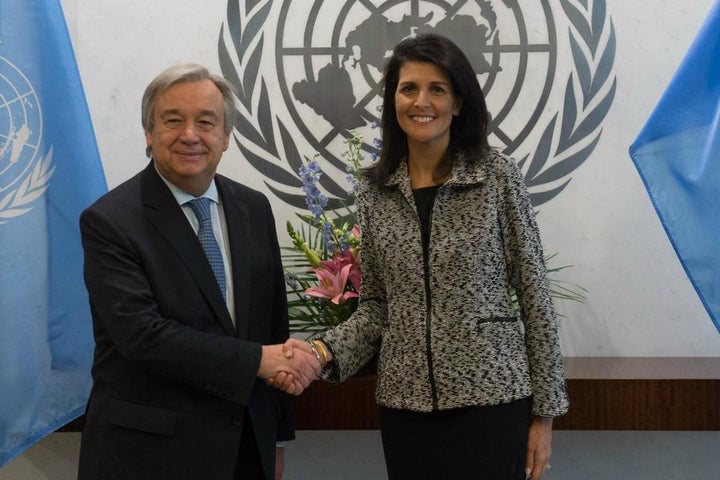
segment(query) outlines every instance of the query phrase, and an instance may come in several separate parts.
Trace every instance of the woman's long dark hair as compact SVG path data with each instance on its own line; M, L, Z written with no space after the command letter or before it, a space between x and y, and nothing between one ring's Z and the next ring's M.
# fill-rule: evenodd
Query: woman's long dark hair
M407 62L431 63L441 68L448 74L455 95L463 102L458 116L453 118L450 128L450 141L448 149L435 170L434 175L436 179L446 178L451 173L453 160L460 152L471 155L484 151L489 148L487 137L488 113L483 93L477 80L475 72L464 53L449 39L435 34L423 34L403 40L397 44L389 61L386 66L383 79L384 89L381 121L382 149L377 162L366 170L367 177L378 186L384 186L388 178L397 168L400 162L408 153L407 137L397 120L394 98L399 81L400 69Z

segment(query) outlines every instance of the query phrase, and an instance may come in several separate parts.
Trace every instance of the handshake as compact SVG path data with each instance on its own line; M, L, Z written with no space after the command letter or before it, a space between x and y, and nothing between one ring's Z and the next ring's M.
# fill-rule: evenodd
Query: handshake
M262 345L262 356L257 376L265 380L267 384L290 394L299 395L309 386L311 382L318 378L323 366L332 359L332 354L326 346L320 341L308 342L290 338L284 344L268 345Z

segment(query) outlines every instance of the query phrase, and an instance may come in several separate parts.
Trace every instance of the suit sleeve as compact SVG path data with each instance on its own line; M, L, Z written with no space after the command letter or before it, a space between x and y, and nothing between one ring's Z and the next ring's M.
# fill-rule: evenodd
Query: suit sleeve
M513 160L502 157L498 175L502 182L500 222L503 230L505 254L510 281L516 292L526 333L526 347L529 360L533 394L533 415L552 417L567 413L569 401L565 385L564 370L559 339L558 325L550 292L539 231L530 199L521 172Z

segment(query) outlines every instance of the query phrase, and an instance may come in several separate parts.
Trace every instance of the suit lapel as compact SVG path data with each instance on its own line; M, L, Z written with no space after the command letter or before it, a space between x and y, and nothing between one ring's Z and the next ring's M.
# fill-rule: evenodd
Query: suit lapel
M247 338L248 327L251 285L251 265L250 260L253 254L251 250L252 243L250 237L251 228L248 207L247 203L242 201L241 197L231 183L221 176L216 176L216 183L223 206L228 233L231 256L233 283L233 289L235 309L235 322L238 338Z
M235 335L235 329L218 285L211 268L205 257L201 246L185 215L170 191L159 176L151 162L143 173L141 194L145 213L148 219L173 248L192 276L228 335Z

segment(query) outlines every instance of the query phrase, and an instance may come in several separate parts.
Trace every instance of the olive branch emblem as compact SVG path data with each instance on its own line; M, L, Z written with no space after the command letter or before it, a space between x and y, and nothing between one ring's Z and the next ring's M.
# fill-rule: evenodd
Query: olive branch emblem
M525 177L533 205L538 206L557 196L569 183L571 179L564 180L561 185L538 192L533 188L561 180L585 162L598 143L601 133L601 124L608 112L614 98L616 87L616 79L612 78L612 84L608 91L602 95L603 88L610 80L616 47L614 29L607 13L605 0L594 0L586 7L587 2L573 2L569 0L561 0L561 4L572 26L569 32L571 49L576 71L571 73L566 85L562 112L556 113L545 128L528 164ZM600 44L604 31L609 23L609 36L604 45ZM553 140L559 134L559 140L551 156ZM528 159L528 155L518 162L522 169ZM580 88L580 96L575 94L576 82ZM575 145L585 145L573 153ZM550 158L555 161L548 166Z
M554 198L568 185L571 179L566 177L586 161L597 145L602 131L601 125L612 104L616 89L616 80L612 75L616 45L614 28L607 12L605 0L559 0L562 8L570 22L568 34L575 70L570 74L565 87L563 109L555 114L546 124L535 148L518 162L525 173L525 179L534 205L538 206ZM221 29L219 37L219 60L222 72L238 89L239 108L236 116L234 140L243 155L254 168L266 176L265 184L281 201L298 208L305 208L305 196L300 193L291 193L284 189L298 192L302 184L297 172L303 163L303 157L297 148L290 132L281 119L273 115L266 82L259 74L264 39L263 26L266 22L272 5L272 0L246 0L242 6L240 0L228 0L226 24ZM348 198L347 190L327 175L323 175L319 182L329 195L328 209L340 208ZM226 25L233 49L229 50L224 40ZM266 179L271 179L285 189L278 188ZM276 127L279 135L280 147L276 142ZM254 94L259 81L260 93ZM238 134L248 142L241 142Z
M44 158L38 157L32 170L28 172L20 183L17 188L11 190L0 199L0 224L7 223L11 219L19 216L31 210L30 204L35 201L44 194L48 187L50 179L54 173L55 167L52 163L52 146L49 152Z
M260 79L260 92L257 105L253 105L253 94L257 83L264 38L262 27L266 21L272 4L272 0L257 3L254 7L248 6L256 2L248 0L245 9L241 9L239 0L229 0L227 11L228 32L235 48L233 52L243 72L243 79L239 77L230 52L223 41L225 26L221 28L219 43L219 57L222 74L236 85L240 107L244 112L236 111L234 127L240 135L256 146L263 150L263 156L246 147L235 134L234 139L245 159L259 172L283 185L296 189L301 188L302 182L295 174L303 164L303 160L288 130L280 119L276 117L277 125L284 149L281 156L276 143L268 92L264 79ZM300 208L304 207L304 195L287 193L274 187L265 179L266 186L282 200L289 204ZM347 196L347 192L325 175L321 184L333 195L343 198ZM339 204L339 200L335 199L330 207L335 209ZM285 160L291 170L286 169L281 159Z

